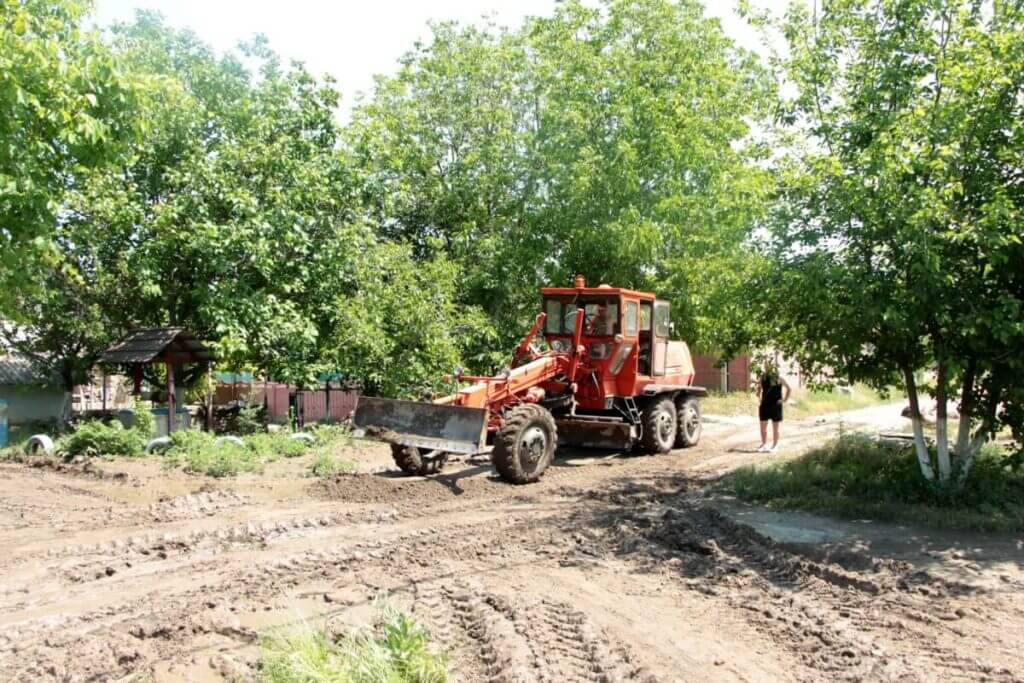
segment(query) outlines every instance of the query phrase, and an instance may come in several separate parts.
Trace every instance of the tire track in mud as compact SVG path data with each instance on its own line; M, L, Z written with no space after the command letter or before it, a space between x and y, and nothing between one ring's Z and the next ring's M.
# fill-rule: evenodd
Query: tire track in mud
M15 679L30 676L81 678L77 673L102 671L110 675L120 675L161 658L172 657L194 638L212 633L231 637L231 629L210 624L204 613L216 606L231 604L235 611L252 610L306 581L343 579L365 585L367 593L409 590L410 585L437 577L436 566L452 556L471 557L482 552L479 540L470 533L477 521L403 531L392 538L333 543L330 547L284 554L266 549L267 558L251 563L247 570L227 563L231 558L214 558L174 569L174 573L193 573L203 577L202 583L187 590L163 593L159 579L142 595L121 596L113 586L105 603L76 615L68 614L57 624L49 615L20 622L15 617L0 635L0 672L16 672ZM491 520L489 528L499 531L522 523L513 517ZM243 642L250 643L255 634L237 628L237 634ZM507 557L509 548L492 547L491 554ZM69 602L57 595L66 611ZM120 652L114 661L109 654ZM366 576L381 577L376 582ZM211 604L210 595L218 596Z
M475 642L486 670L487 680L497 683L547 683L601 681L638 681L624 645L620 644L615 648L586 615L567 604L527 595L503 596L487 590L480 584L467 579L445 589L444 594L450 602L461 626Z
M748 621L792 650L808 668L807 680L859 680L870 679L931 680L938 672L953 679L976 679L979 670L992 672L994 680L1016 680L1010 671L936 647L904 626L906 621L928 623L933 629L960 617L954 605L959 596L971 595L974 600L986 598L973 587L916 570L908 563L861 556L857 569L819 561L764 536L747 525L735 521L688 492L675 495L648 491L646 496L623 498L620 491L606 496L618 505L632 499L634 506L601 511L595 524L616 529L609 540L611 551L633 557L644 569L669 573L681 578L687 587L748 613ZM573 526L593 525L596 520L577 515Z

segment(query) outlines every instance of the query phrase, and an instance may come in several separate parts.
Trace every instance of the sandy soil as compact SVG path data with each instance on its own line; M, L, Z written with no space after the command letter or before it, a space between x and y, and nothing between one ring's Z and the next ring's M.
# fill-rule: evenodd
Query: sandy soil
M0 680L135 680L184 681L257 679L260 635L313 623L338 631L368 621L381 597L410 608L451 651L459 681L923 680L1024 680L1020 643L1024 641L1024 539L1001 536L959 536L769 512L705 496L706 483L727 470L759 458L753 420L709 421L700 447L658 457L564 452L538 485L514 487L497 480L486 462L450 463L444 474L429 479L396 477L386 447L362 443L348 454L360 462L360 472L323 481L307 478L303 459L274 463L264 475L215 480L162 471L155 460L101 462L93 466L0 464ZM844 428L892 428L901 406L891 405L785 425L790 455Z

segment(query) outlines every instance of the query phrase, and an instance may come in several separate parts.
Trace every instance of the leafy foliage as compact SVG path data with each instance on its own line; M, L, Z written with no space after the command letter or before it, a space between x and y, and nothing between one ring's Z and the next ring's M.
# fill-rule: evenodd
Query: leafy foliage
M30 269L23 268L29 254L45 259L50 251L47 239L56 223L63 191L72 173L107 161L117 148L113 143L131 133L132 119L124 114L133 99L132 88L107 49L95 36L84 33L79 27L88 4L74 0L1 0L0 5L0 286L0 304L9 292L33 286Z
M998 448L991 446L983 450L962 487L922 478L912 449L893 450L863 435L848 434L797 458L760 466L741 468L726 477L720 485L744 500L785 508L811 509L854 518L868 517L893 521L917 522L941 527L1020 531L1024 526L1024 472L1013 469L1011 459Z
M753 56L734 47L697 1L609 0L594 9L576 0L559 4L551 17L531 19L517 31L442 23L434 26L431 40L408 53L397 76L380 78L373 98L357 109L348 137L355 159L366 174L364 197L384 235L411 243L419 259L442 251L461 267L460 301L481 307L496 324L502 348L518 338L536 313L539 286L567 282L576 273L623 286L654 287L676 303L674 315L689 339L717 345L720 315L735 316L737 309L725 301L742 279L753 256L738 245L759 213L769 184L755 163L762 150L749 143L750 121L762 117L771 84Z
M226 440L218 441L213 434L196 430L182 430L171 434L172 445L164 454L168 467L183 465L186 472L216 477L232 476L246 472L261 472L265 465L282 457L288 458L301 456L309 450L310 445L304 441L289 438L286 433L259 433L246 436L241 446Z
M333 455L329 452L321 450L317 454L310 467L310 475L314 477L323 478L334 476L338 474L351 473L355 471L355 465L352 461L340 458Z
M389 610L383 616L378 630L345 634L336 643L323 631L317 630L281 638L265 640L262 645L264 679L270 683L380 683L445 683L451 678L447 655L430 650L428 633L404 612Z
M143 454L146 443L146 436L136 429L127 429L118 421L106 424L98 420L92 420L79 425L74 431L61 438L58 445L58 450L70 456L96 456L100 455L123 456L138 456Z
M795 94L784 102L780 116L785 127L777 173L781 181L765 249L772 254L772 267L751 282L751 299L768 303L760 315L761 340L776 339L810 372L824 369L880 387L902 382L917 409L916 371L929 368L935 379L924 386L938 401L937 469L930 466L917 418L917 452L923 476L948 479L956 469L966 472L980 445L1004 423L1021 433L1024 409L1018 408L1024 331L1024 244L1019 236L1024 207L1020 159L1024 153L1024 101L1018 96L1024 80L1024 18L1019 7L959 0L926 0L911 3L877 0L832 3L813 16L805 6L793 4L782 27L790 53L780 65ZM951 461L946 431L946 401L960 391L961 430L954 446L961 464Z

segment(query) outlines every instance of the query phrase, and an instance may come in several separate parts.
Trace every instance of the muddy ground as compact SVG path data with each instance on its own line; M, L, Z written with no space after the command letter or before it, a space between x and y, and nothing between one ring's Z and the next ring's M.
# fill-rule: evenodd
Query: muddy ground
M258 678L259 637L275 629L322 623L336 630L368 622L381 598L408 607L450 651L460 681L922 680L1024 680L1024 539L1004 536L956 535L764 511L706 495L706 484L725 471L758 458L752 421L734 420L708 423L700 447L657 457L566 452L538 485L515 487L496 480L487 462L454 463L433 479L405 479L391 473L387 448L358 442L350 451L361 471L323 481L307 477L304 459L275 462L264 474L220 481L161 470L157 460L101 462L94 467L0 464L0 680L209 680ZM886 406L787 425L786 457L843 429L898 427L900 406Z

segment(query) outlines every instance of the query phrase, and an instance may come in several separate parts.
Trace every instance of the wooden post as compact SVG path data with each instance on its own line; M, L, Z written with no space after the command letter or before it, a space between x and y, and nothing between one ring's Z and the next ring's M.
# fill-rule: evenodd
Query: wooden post
M325 397L326 411L325 420L327 424L331 424L332 420L331 411L331 392L330 379L327 379L325 385Z
M167 392L168 416L167 431L169 436L174 430L176 413L173 363L167 361L166 365L167 373Z
M138 363L133 365L133 377L134 381L133 396L141 396L142 370L142 365Z

